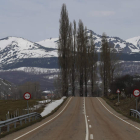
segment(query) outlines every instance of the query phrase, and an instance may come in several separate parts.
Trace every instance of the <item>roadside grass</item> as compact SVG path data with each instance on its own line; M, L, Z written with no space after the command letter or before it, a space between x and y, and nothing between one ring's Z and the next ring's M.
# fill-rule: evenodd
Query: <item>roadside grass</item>
M6 115L8 112L9 110L9 115L12 115L10 114L14 115L14 111L18 110L20 116L21 115L22 115L24 112L26 115L27 111L25 112L25 111L23 112L24 109L27 109L27 101L25 100L0 100L0 121L2 121L6 120ZM33 107L33 106L38 104L37 100L38 101L42 101L38 99L32 99L28 101L29 107ZM38 109L34 112L42 113L41 112L41 110L42 112L44 107L42 107Z
M28 122L25 124L24 120L21 127L20 124L18 124L16 129L12 128L14 127L13 123L10 127L10 131L9 132L5 132L7 131L7 127L4 127L4 131L1 135L0 133L0 138L5 137L5 136L17 131L32 125L36 123L41 121L49 116L50 116L56 112L57 112L57 111L64 103L67 99L66 97L61 104L53 110L52 111L52 112L45 116L36 120L29 122ZM41 113L44 109L45 106L35 111L36 112Z
M114 105L118 102L118 98L112 98L114 99L102 97L106 102L106 103L112 107L115 111L121 114L130 119L139 123L140 123L140 120L139 119L132 116L130 116L130 109L136 109L136 102L135 98L120 98L120 103L117 107L117 105Z

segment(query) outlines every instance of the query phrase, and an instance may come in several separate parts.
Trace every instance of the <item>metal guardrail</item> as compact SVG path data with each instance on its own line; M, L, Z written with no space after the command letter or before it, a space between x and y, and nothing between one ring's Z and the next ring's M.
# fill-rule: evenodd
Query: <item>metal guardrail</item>
M132 109L130 109L130 116L132 116L140 119L140 112L136 110Z
M31 113L24 115L9 119L5 121L0 121L0 135L1 133L1 128L5 126L7 126L7 132L9 132L10 128L10 126L9 125L13 123L14 123L14 128L16 128L17 121L18 123L19 121L21 126L22 125L22 121L25 120L25 124L27 122L27 118L29 123L32 119L32 121L38 119L38 118L42 118L42 117L39 113L35 112L32 113Z

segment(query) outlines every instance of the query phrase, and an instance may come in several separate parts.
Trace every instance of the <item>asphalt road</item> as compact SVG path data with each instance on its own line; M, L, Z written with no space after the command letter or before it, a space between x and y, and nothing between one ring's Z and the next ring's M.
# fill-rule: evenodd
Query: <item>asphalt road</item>
M109 106L106 104L104 100L100 98L90 97L73 97L68 99L58 111L51 116L45 119L40 122L21 130L11 134L1 139L4 140L88 140L92 139L97 140L140 140L140 124L137 123L130 120L116 112Z
M91 125L91 127L89 127L89 140L92 133L94 140L140 140L140 130L139 130L134 127L135 125L136 127L140 128L140 124L137 123L132 121L116 112L109 106L107 105L103 99L99 98L86 98L86 114L89 121L88 120L88 125ZM130 124L133 124L134 126L131 126ZM103 105L101 103L102 101ZM127 123L131 123L129 124ZM125 121L127 122L124 122Z

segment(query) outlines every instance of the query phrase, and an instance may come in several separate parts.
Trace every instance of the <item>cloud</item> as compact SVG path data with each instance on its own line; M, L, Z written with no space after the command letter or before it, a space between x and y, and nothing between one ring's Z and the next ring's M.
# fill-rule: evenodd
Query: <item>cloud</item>
M89 15L93 17L102 17L111 16L115 14L115 12L113 11L92 11L88 13L90 14Z

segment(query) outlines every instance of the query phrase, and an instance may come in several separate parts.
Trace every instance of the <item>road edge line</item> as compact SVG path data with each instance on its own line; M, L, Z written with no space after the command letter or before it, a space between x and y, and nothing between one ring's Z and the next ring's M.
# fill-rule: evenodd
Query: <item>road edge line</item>
M100 102L109 113L115 116L115 117L128 124L131 126L132 126L137 129L140 130L140 128L139 128L132 124L126 121L114 114L109 110L106 108L102 102L103 101L100 101L101 100L96 97Z
M56 116L44 123L37 127L26 133L25 133L22 135L12 140L17 140L22 137L30 133L43 126L51 121L60 115L68 105L72 98L73 97L71 97L65 106L61 111L62 112L59 112Z

